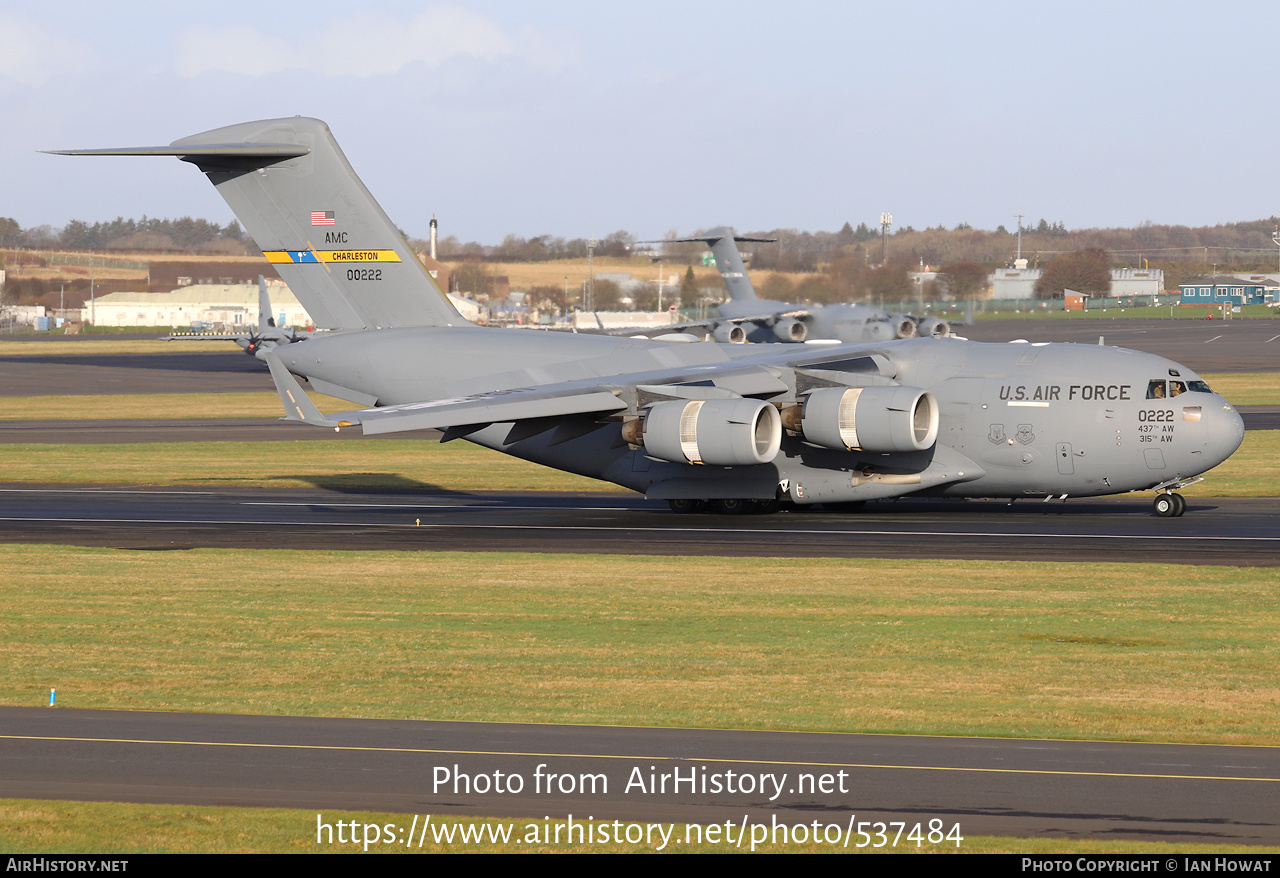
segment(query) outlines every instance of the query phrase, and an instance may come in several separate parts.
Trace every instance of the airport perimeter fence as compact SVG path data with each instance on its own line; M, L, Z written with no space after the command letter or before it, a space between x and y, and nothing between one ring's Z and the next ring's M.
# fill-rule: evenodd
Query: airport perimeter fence
M52 252L45 257L50 264L77 265L96 267L109 267L145 271L149 270L149 264L138 262L116 257L82 253Z
M1141 295L1088 298L1084 300L1085 310L1066 311L1064 299L997 299L976 300L972 302L972 314L1006 317L1033 317L1039 315L1051 315L1064 317L1139 316L1146 318L1203 319L1211 309L1215 316L1224 316L1221 302L1183 305L1178 293L1164 293L1157 295ZM895 302L869 303L884 310L912 314L923 313L962 320L970 305L969 301L933 301L905 300ZM1232 316L1248 318L1276 317L1275 309L1267 305L1247 305Z

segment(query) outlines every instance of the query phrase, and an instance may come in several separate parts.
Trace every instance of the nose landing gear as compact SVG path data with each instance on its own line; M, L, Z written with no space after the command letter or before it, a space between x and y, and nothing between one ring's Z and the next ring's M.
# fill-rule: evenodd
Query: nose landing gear
M1187 506L1185 498L1174 491L1156 495L1153 505L1154 513L1160 517L1180 517L1185 513Z

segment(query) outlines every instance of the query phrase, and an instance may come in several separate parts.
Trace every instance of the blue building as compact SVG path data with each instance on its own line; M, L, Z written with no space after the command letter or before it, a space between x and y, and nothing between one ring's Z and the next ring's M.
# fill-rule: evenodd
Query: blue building
M1229 302L1236 305L1260 304L1264 302L1265 285L1259 282L1247 281L1237 277L1219 275L1197 279L1180 285L1181 304L1202 305L1220 304Z

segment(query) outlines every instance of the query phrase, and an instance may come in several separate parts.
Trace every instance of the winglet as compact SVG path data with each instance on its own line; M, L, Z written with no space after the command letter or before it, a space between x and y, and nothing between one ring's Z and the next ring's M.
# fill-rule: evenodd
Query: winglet
M300 386L297 380L284 365L276 353L269 351L264 356L275 384L285 411L285 419L320 426L339 428L343 426L352 426L358 422L333 420L322 415Z

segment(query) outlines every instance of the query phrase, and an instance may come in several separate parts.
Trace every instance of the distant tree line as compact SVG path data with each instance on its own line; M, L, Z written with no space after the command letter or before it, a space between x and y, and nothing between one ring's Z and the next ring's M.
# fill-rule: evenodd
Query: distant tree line
M1016 248L1016 229L979 230L963 222L950 229L940 226L918 230L908 224L890 231L881 245L879 225L845 223L838 231L739 230L750 236L775 238L777 242L744 247L760 293L767 298L798 302L897 301L915 298L966 298L983 293L991 269L1012 264ZM1280 219L1268 219L1195 228L1146 222L1132 228L1068 230L1062 222L1043 220L1022 228L1022 253L1032 267L1053 269L1038 295L1059 296L1063 287L1087 292L1100 282L1100 267L1145 267L1164 270L1166 289L1211 271L1275 271L1277 249L1270 238ZM147 217L89 224L75 219L59 230L46 225L25 230L12 218L0 217L0 249L64 249L257 253L236 220L224 226L198 218L154 219ZM497 246L445 237L439 244L439 258L464 265L455 270L458 288L478 293L488 290L487 262L534 262L586 258L589 240L545 235L528 238L510 234ZM620 229L595 241L594 252L599 257L624 257L633 254L636 236ZM657 244L668 264L696 264L708 253L701 244ZM936 287L913 281L908 272L926 267L936 270ZM615 299L615 290L596 284L596 301ZM565 298L550 288L540 292L547 302ZM1087 277L1078 276L1076 263L1088 263ZM686 237L673 229L666 238ZM412 242L425 250L425 240Z
M244 234L237 220L233 220L224 226L206 220L187 217L176 219L149 218L144 215L141 219L119 217L109 222L88 223L80 220L72 220L59 230L47 225L22 230L15 219L0 217L0 247L18 247L34 249L106 250L189 252L193 251L243 254L251 252L252 243Z
M454 236L445 237L438 242L438 257L443 260L477 260L497 262L537 262L587 258L590 240L582 238L567 239L551 235L543 235L527 238L509 234L497 246L488 246L473 242L462 243ZM627 231L619 230L597 240L592 250L595 256L623 258L629 256L636 237ZM415 239L411 242L420 249L426 249L427 242Z

